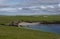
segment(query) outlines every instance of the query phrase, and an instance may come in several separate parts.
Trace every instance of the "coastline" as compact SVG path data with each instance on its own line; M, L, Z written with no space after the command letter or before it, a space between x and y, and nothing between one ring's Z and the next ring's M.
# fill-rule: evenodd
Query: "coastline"
M0 16L1 20L0 18L0 25L4 25L13 26L17 26L17 24L22 22L33 23L37 23L38 22L40 24L60 24L60 16L59 15L57 16L58 15L51 16L53 15L49 16L45 17L47 16Z

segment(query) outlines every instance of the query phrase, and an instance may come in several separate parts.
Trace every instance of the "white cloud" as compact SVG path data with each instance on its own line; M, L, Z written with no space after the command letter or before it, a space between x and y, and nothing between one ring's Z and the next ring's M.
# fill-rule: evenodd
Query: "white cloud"
M22 10L22 8L17 8L20 10Z
M58 7L60 7L60 4L58 4Z
M0 8L0 11L12 12L16 12L18 10L15 8Z
M16 7L14 6L15 8L12 8L12 6L9 6L7 5L7 7L4 8L0 8L0 11L6 11L6 12L32 12L32 11L34 12L34 10L36 10L35 12L39 12L39 10L53 11L53 12L59 11L60 9L58 9L59 7L56 8L56 7L58 4L55 6L54 5L38 5L38 6L30 6L30 7ZM6 6L5 4L3 7ZM28 9L26 10L26 9ZM22 11L21 11L22 10ZM28 11L27 11L28 10Z
M46 6L49 8L55 8L55 6L51 5Z
M46 9L48 7L44 6L40 6L41 9Z

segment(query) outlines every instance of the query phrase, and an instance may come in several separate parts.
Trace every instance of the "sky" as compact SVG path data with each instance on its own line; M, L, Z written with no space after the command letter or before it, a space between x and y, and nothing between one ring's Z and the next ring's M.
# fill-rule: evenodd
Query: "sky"
M36 15L45 14L43 15L50 14L60 14L59 11L60 13L60 0L0 0L0 15Z
M60 1L60 0L0 0L0 3L4 4L2 3L6 4L4 3L11 3L9 4L13 3L11 4L20 3L26 2L30 2L33 3L31 2L35 3L39 2L38 3L42 2L47 3L59 3Z

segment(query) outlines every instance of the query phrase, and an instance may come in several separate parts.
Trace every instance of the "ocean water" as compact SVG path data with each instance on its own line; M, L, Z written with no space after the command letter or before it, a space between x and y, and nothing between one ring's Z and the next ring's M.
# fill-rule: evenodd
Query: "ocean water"
M31 26L27 27L29 26L24 27L24 28L36 30L47 32L56 33L56 34L60 34L60 24L42 24L38 25Z

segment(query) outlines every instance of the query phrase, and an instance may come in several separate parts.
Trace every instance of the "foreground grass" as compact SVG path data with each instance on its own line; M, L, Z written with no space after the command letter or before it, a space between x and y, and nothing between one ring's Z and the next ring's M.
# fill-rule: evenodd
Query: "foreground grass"
M0 39L60 39L60 35L56 34L50 33L39 31L32 30L28 29L20 28L9 26L0 26Z

